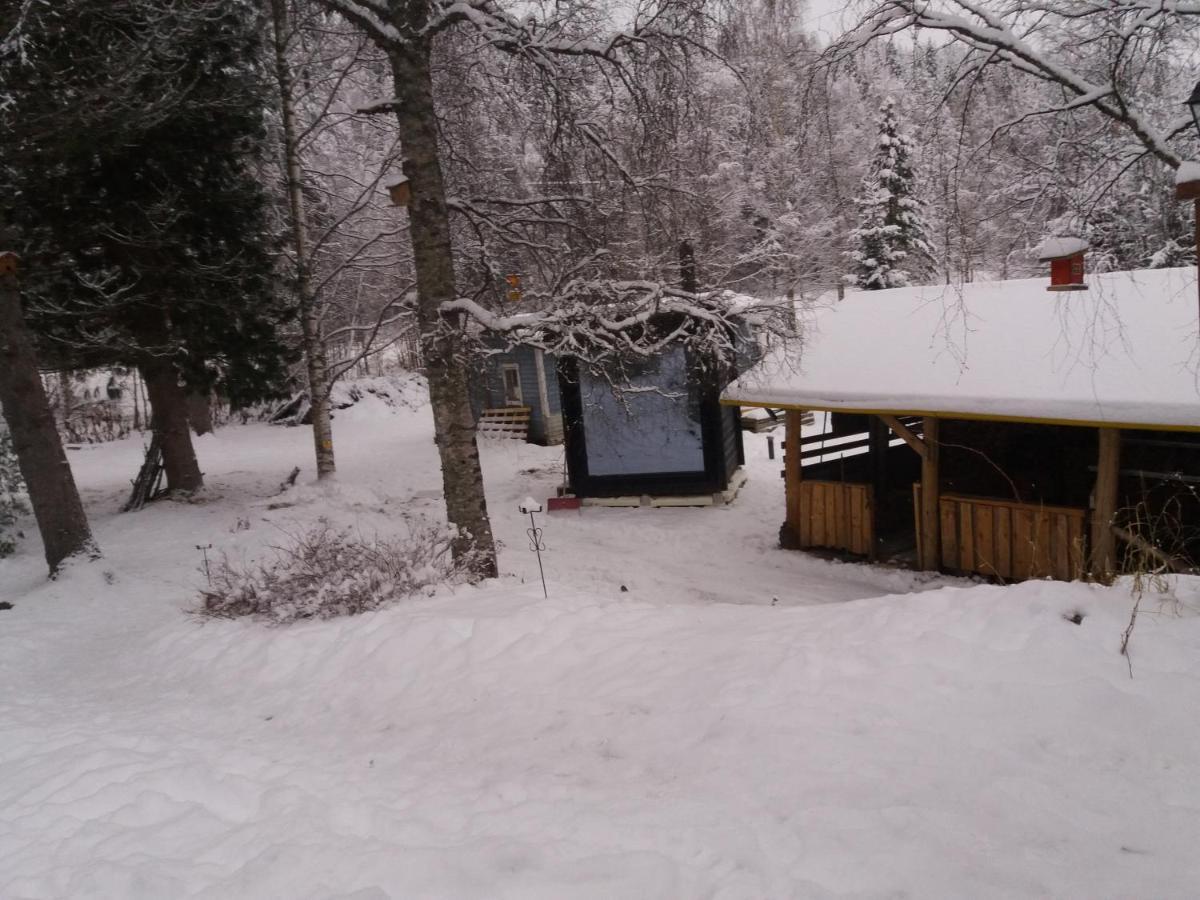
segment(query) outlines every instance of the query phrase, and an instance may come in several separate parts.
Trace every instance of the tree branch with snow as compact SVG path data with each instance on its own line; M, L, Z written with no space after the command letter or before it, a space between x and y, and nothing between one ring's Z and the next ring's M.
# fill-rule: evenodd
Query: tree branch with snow
M572 357L594 366L618 359L654 357L673 344L682 344L717 367L732 365L744 350L748 327L762 341L769 333L785 340L795 339L796 321L793 307L788 301L762 300L726 290L691 293L656 282L577 279L562 286L551 307L525 313L503 316L466 297L442 303L443 314L455 318L466 316L468 332L502 338L511 345L520 344L536 347L560 357Z
M978 74L993 66L1007 66L1061 91L1063 100L1046 106L1046 113L1090 107L1114 124L1125 137L1125 155L1150 154L1172 169L1184 160L1178 143L1189 127L1186 115L1169 113L1160 101L1161 84L1155 77L1161 70L1162 60L1179 50L1176 60L1187 56L1182 50L1200 38L1200 3L1147 0L1055 0L1006 0L986 3L975 0L886 0L875 5L856 27L836 41L824 55L827 62L837 61L872 42L918 28L946 33L973 54ZM1155 82L1156 90L1140 89L1143 77Z

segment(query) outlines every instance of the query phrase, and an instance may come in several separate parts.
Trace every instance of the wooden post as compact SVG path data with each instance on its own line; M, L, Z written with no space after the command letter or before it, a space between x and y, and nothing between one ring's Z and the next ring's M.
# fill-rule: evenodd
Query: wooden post
M1198 287L1200 287L1200 178L1176 183L1176 198L1182 201L1193 200L1195 219L1194 223L1195 233L1195 242L1197 253Z
M785 470L786 526L791 532L794 540L793 546L799 546L801 513L800 504L800 487L802 478L801 455L802 450L801 437L802 411L788 410L785 416L785 434L786 444L784 456Z
M890 439L887 425L875 416L868 419L868 460L872 490L877 510L887 508L886 502L888 487L888 459Z
M1094 487L1091 526L1091 550L1089 566L1092 577L1101 583L1110 583L1116 572L1116 541L1112 526L1117 507L1120 457L1120 430L1113 428L1100 428L1096 483Z
M920 568L934 572L940 569L941 557L939 463L940 459L939 433L939 419L926 416L923 421L923 434L926 451L922 456L921 525L920 545L921 550Z

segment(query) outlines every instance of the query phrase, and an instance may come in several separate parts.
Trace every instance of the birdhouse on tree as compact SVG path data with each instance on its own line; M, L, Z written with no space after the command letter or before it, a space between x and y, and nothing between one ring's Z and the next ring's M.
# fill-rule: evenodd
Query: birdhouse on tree
M1186 161L1181 164L1176 173L1176 199L1181 200L1194 200L1200 203L1200 162ZM1198 93L1200 93L1200 85L1198 85Z
M512 273L505 276L505 279L508 286L507 297L510 302L516 303L522 300L521 275L516 273Z
M9 251L0 251L0 275L14 274L18 271L19 263L19 258L16 253Z
M1053 291L1067 291L1086 290L1087 286L1084 282L1084 255L1088 247L1087 242L1079 238L1068 236L1066 237L1053 237L1043 240L1036 251L1039 262L1049 262L1051 282L1046 290Z
M398 174L385 181L384 185L388 192L392 205L400 207L408 207L411 197L411 187L408 177L402 174Z

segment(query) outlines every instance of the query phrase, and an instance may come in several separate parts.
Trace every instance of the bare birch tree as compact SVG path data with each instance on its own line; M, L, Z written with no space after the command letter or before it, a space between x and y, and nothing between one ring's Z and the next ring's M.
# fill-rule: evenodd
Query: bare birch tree
M291 239L295 270L295 280L303 350L307 373L317 474L319 479L332 475L336 471L330 405L330 382L324 342L321 332L311 269L308 215L303 190L299 137L293 92L293 78L288 55L288 41L292 34L286 0L270 0L275 71L280 109L284 155L284 180L288 199Z

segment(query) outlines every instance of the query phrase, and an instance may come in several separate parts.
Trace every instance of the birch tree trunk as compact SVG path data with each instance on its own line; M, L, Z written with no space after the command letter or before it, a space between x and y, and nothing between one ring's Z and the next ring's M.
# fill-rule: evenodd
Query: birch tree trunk
M389 52L397 101L397 123L405 158L404 170L411 187L409 214L417 287L417 319L423 338L423 349L440 460L448 520L459 529L453 549L457 557L472 559L479 577L493 577L498 574L495 547L486 505L473 416L469 400L468 377L456 321L445 321L439 305L456 297L449 219L439 152L430 63L430 37L420 35L427 8L425 0L412 0L407 4L409 33L415 35L404 47Z
M59 435L39 371L31 336L25 324L21 308L15 254L0 254L0 405L11 432L19 467L27 488L44 547L45 556L52 577L67 558L79 555L99 556Z
M329 370L318 316L310 263L307 216L302 189L302 175L293 96L293 81L287 57L287 43L290 29L286 4L287 0L271 0L276 74L280 97L285 157L285 175L290 211L292 244L295 255L297 288L303 348L305 356L311 406L311 414L318 480L335 473L335 463L331 422Z

